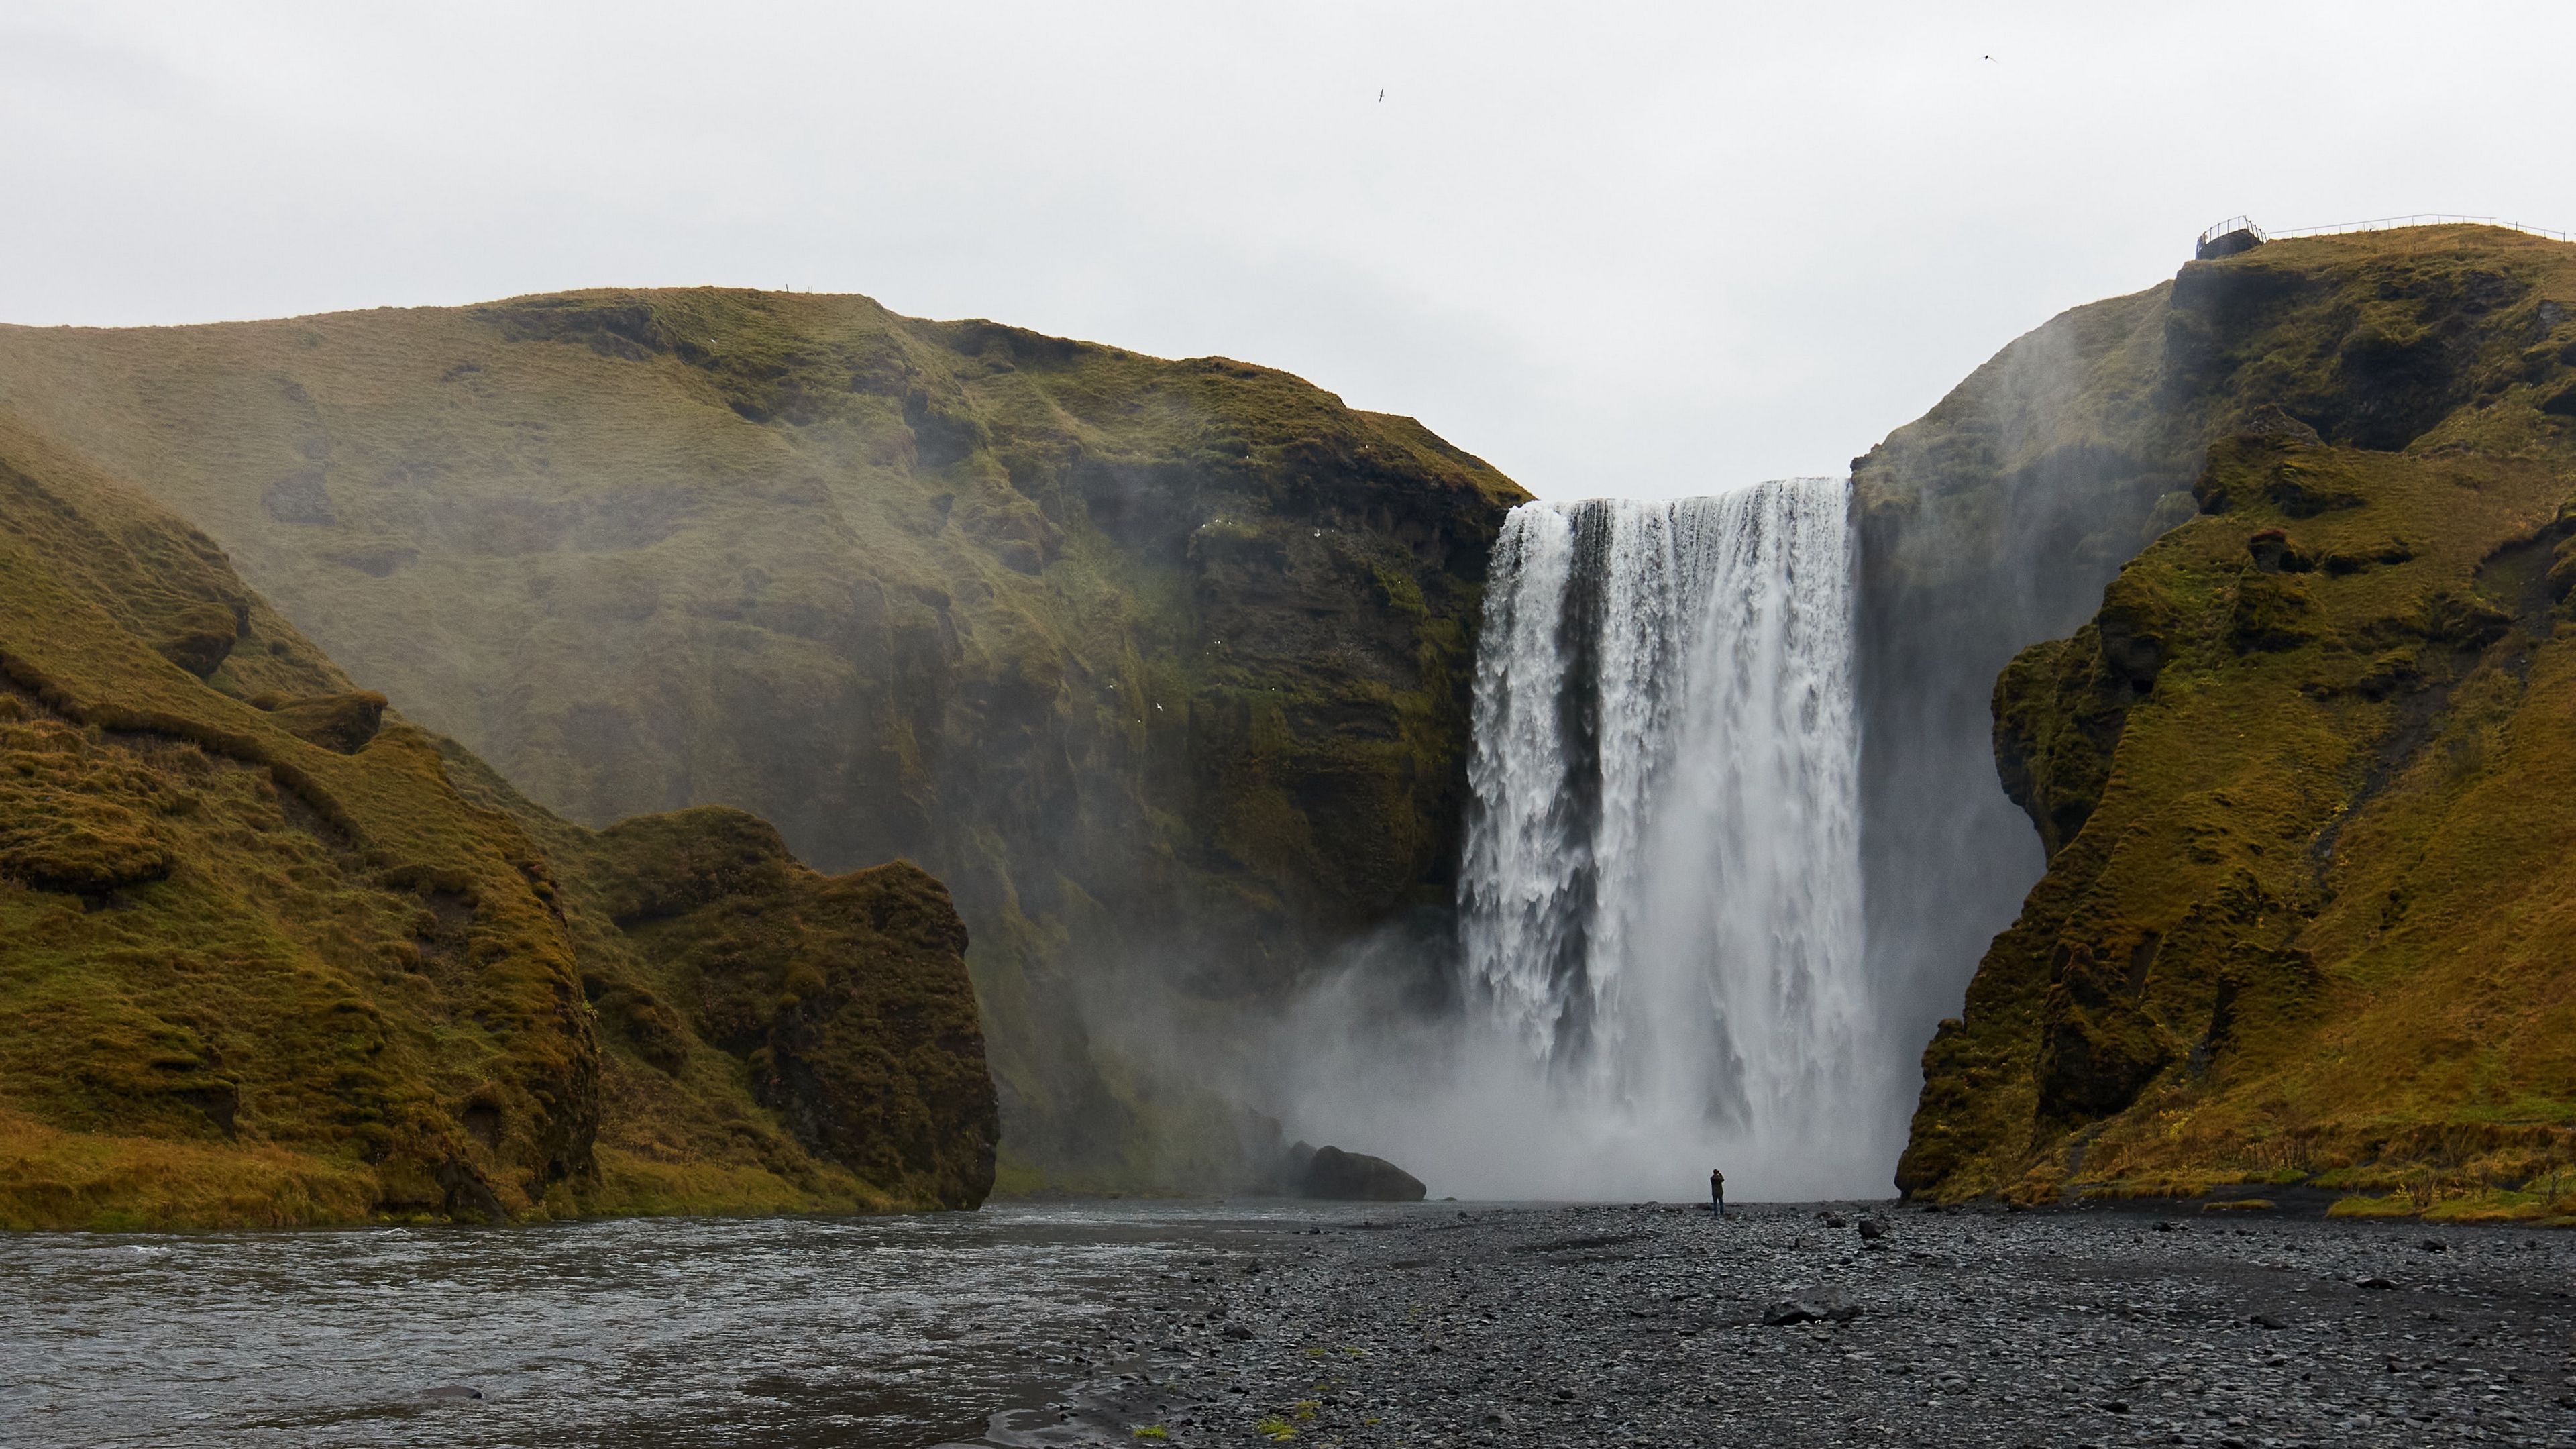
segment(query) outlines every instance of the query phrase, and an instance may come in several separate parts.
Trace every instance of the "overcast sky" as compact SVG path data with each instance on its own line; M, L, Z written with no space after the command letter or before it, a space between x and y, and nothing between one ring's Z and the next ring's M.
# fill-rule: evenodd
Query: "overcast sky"
M1192 3L594 4L0 3L0 322L148 324L439 302L593 285L722 284L862 292L915 315L978 316L1173 356L1219 353L1294 370L1359 406L1413 414L1546 496L1693 493L1786 474L1833 473L2015 336L2065 307L2170 276L2203 225L2242 210L2277 228L2440 210L2576 229L2576 155L2568 144L2576 4L1600 4Z

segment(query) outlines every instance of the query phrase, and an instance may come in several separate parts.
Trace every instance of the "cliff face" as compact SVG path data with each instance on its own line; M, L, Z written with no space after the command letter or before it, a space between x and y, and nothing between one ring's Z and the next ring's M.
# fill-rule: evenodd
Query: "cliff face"
M1864 545L1877 541L1880 607L1984 569L2110 577L2079 628L2014 656L1992 689L1993 757L2048 853L2045 874L1980 963L1962 1017L1940 1024L1898 1185L1935 1198L2195 1191L2226 1182L2297 1183L2364 1193L2405 1186L2416 1209L2451 1193L2517 1190L2566 1154L2576 1081L2568 1040L2564 891L2571 670L2560 508L2576 485L2576 248L2479 228L2437 228L2270 246L2185 270L2172 285L2060 319L2067 338L2015 457L1961 419L1993 411L1995 366L1864 464ZM1990 522L2032 494L2074 501L2077 526L2018 545ZM1932 508L1978 521L1963 567L1942 564L1903 535ZM2121 568L2126 539L2154 539Z
M989 1185L993 1119L955 917L935 883L900 865L830 882L801 870L757 823L689 817L636 821L600 837L545 819L552 852L516 821L460 795L440 741L385 714L240 580L205 536L0 413L0 1224L16 1226L276 1226L387 1216L524 1217L691 1207L972 1205ZM594 907L688 875L674 858L724 851L759 868L655 896L683 902L647 923ZM682 949L664 938L718 916L723 949ZM764 1011L785 1054L726 1034Z
M958 891L1019 1161L1061 1181L1184 1179L1152 1080L1157 1050L1139 1016L1102 1003L1178 1000L1181 1013L1285 990L1336 939L1446 904L1461 808L1472 634L1486 549L1516 488L1406 419L1354 412L1296 378L1215 358L1173 363L985 324L899 318L860 298L705 291L585 293L496 304L141 332L0 329L0 396L60 444L123 470L217 539L282 611L414 719L458 738L544 806L593 827L631 814L722 802L775 820L795 853L832 871L900 856L922 862Z
M2021 647L2074 629L2098 603L2102 586L2157 530L2189 512L2188 489L2213 403L2196 388L2163 384L2174 287L2077 308L2012 344L1921 418L1854 462L1853 499L1860 559L1858 641L1862 733L1863 865L1871 972L1903 1004L1899 1038L1921 1041L1956 1006L1967 975L1996 932L2010 923L2045 862L2027 822L1996 787L1988 699L1992 681Z

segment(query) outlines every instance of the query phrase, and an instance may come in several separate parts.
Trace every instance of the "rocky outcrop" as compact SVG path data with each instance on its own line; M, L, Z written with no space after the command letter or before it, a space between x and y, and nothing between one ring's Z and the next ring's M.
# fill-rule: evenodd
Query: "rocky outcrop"
M1136 1186L1195 1182L1236 1126L1185 1090L1162 1044L1179 1023L1216 1032L1297 983L1330 942L1446 907L1459 831L1474 627L1486 550L1517 488L1408 419L1361 412L1289 375L1220 358L1167 361L991 324L903 319L862 298L698 290L603 292L216 327L116 331L0 328L0 393L57 441L118 467L223 543L253 583L410 717L460 739L543 805L585 825L716 802L774 819L792 850L829 873L906 857L948 882L965 920L1020 1182Z
M904 861L828 879L797 864L772 826L739 811L705 808L623 822L601 835L591 868L615 922L673 989L692 1034L743 1061L756 1098L779 1117L807 1151L888 1189L953 1209L977 1206L992 1189L998 1123L972 988L964 966L967 934L940 882ZM628 988L619 1017L642 1051L686 1051L647 996Z
M1992 695L1993 747L2006 789L2038 828L2047 870L1980 963L1963 1011L1935 1034L1899 1187L1930 1198L2188 1192L2258 1181L2370 1194L2405 1186L2419 1208L2458 1192L2509 1200L2574 1146L2560 1123L2576 1079L2545 1042L2564 1029L2563 849L2567 648L2550 578L2576 479L2576 436L2541 406L2565 375L2576 248L2469 227L2284 243L2186 269L2171 287L2089 311L2120 319L2111 342L2061 320L2061 363L2009 455L1969 446L1958 418L1994 410L1978 382L1867 461L1863 502L1881 628L1913 589L1941 593L1944 567L1908 540L1909 520L1941 508L1987 514L2056 458L2128 459L2039 490L2094 531L2141 528L2154 538L2108 580L2087 623L2022 650L1999 675ZM2011 566L2010 541L1991 535L1957 577ZM2023 565L2045 575L2068 555L2023 552ZM1882 464L1928 482L1900 497Z
M478 762L385 712L231 574L209 541L114 481L0 417L0 1226L280 1226L386 1217L526 1218L629 1210L970 1206L991 1182L992 1107L956 920L937 884L901 865L827 882L794 865L767 827L735 817L636 823L612 841L531 811L523 823L460 794L450 775L486 780ZM768 874L696 893L688 909L630 936L590 903L668 860L736 849L748 838ZM758 1087L704 1039L716 1024L658 1007L690 981L770 1014L777 1083ZM226 648L175 657L167 641L219 616ZM713 955L671 944L692 918L721 922Z
M370 691L348 691L292 699L272 692L251 698L252 705L267 711L285 729L310 742L342 754L355 754L375 737L388 702L383 695Z

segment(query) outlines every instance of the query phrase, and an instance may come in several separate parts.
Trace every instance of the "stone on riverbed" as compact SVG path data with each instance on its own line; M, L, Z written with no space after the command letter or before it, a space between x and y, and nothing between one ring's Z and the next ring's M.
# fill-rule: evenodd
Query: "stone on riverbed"
M1861 1310L1858 1305L1846 1302L1820 1302L1803 1299L1776 1302L1764 1311L1762 1322L1768 1326L1790 1326L1818 1322L1850 1323L1860 1316Z
M1284 1177L1286 1188L1296 1196L1325 1200L1396 1202L1421 1202L1427 1193L1424 1183L1386 1159L1329 1146L1314 1148L1301 1141L1290 1148Z

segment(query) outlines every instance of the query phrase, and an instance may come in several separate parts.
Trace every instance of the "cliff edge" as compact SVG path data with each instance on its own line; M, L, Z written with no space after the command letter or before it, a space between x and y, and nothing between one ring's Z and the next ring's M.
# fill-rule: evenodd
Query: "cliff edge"
M2094 491L2066 559L2077 570L2115 568L2088 620L2013 657L1992 688L1992 745L2010 799L2028 813L2046 871L1977 968L1965 1012L1939 1025L1898 1183L1909 1195L2054 1199L2287 1188L2346 1194L2351 1211L2561 1211L2558 1167L2576 1150L2567 911L2576 629L2566 605L2576 490L2576 247L2474 226L2275 243L2073 316L2100 344L2061 350L2021 473L1940 412L1890 444L1887 462L1969 453L1963 493L1995 500L2031 487L2030 457ZM1866 531L1920 509L1923 489L1865 491ZM2130 528L2153 540L2124 563L2083 539Z

